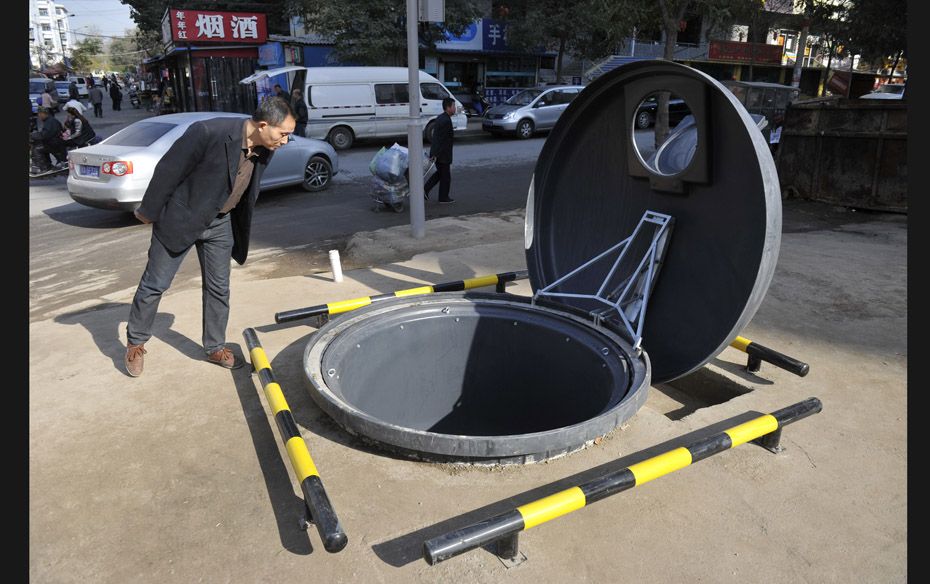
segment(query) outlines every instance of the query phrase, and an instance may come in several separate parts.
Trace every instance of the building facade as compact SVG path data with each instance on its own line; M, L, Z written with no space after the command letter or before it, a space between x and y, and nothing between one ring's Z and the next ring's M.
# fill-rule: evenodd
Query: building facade
M29 15L30 65L33 70L41 71L52 65L60 63L68 64L66 59L70 59L74 42L70 26L70 14L67 8L50 0L29 0Z

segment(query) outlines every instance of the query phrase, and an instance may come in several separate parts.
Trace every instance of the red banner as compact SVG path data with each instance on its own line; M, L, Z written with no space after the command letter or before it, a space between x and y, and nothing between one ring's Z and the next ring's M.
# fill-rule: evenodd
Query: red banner
M166 43L172 41L176 43L247 43L264 44L267 40L266 14L262 13L226 12L173 9L169 8L163 23L163 39Z
M747 63L751 62L763 64L781 64L783 47L779 45L771 45L763 43L756 43L729 41L711 40L708 49L708 59Z

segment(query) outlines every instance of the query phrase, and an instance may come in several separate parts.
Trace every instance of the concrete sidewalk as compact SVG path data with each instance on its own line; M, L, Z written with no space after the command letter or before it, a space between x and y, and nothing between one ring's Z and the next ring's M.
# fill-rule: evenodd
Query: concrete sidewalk
M200 290L170 292L163 298L143 377L131 379L121 369L131 290L30 325L29 573L31 582L167 583L312 581L317 582L645 582L886 583L907 581L907 457L906 218L895 215L850 213L825 206L788 201L778 266L770 290L744 336L810 363L810 374L802 379L764 363L758 376L744 372L745 354L728 348L692 379L714 380L724 396L702 392L687 382L652 387L644 408L597 444L550 462L525 466L479 467L418 462L384 455L338 427L314 404L305 388L301 352L315 329L305 324L274 325L275 312L411 287L524 268L522 213L439 219L427 225L428 238L412 240L407 226L356 235L347 250L356 266L338 285L325 273L275 279L248 265L234 267L228 341L243 353L242 330L255 327L350 542L337 555L324 552L315 529L300 531L301 495L258 380L247 368L228 371L202 361ZM578 474L607 463L618 468L682 443L681 437L753 412L766 413L811 397L822 400L823 412L786 428L780 455L747 444L525 532L519 542L529 560L511 569L482 549L430 567L420 558L423 540L551 493L540 488L557 480L561 489L576 484ZM512 294L531 294L527 280L507 288Z

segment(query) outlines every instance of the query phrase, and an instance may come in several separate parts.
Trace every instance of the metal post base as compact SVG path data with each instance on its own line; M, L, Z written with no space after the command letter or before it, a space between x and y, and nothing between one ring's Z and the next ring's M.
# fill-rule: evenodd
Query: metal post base
M523 563L527 558L525 554L519 551L519 533L514 533L512 536L503 538L498 540L493 544L495 553L498 558L504 565L508 569Z
M314 327L319 328L326 324L329 320L329 315L326 313L324 313L319 315L315 318L315 322Z
M784 449L780 444L782 428L778 428L777 430L753 440L753 442L772 452L777 454L783 451Z
M308 505L304 501L303 508L303 515L299 519L299 526L302 531L307 531L310 526L314 523L312 513Z
M747 361L746 370L751 373L757 373L761 370L762 360L760 357L753 355L749 355Z

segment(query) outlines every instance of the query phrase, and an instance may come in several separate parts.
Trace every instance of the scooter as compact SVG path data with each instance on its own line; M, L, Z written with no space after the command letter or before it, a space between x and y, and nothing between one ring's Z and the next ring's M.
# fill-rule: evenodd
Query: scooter
M28 177L33 178L45 178L68 174L69 170L69 166L67 158L57 161L57 157L53 152L52 155L56 160L50 167L43 169L37 166L38 158L33 153L33 148L36 147L32 134L30 134L29 165ZM103 139L98 135L88 141L87 145L92 145L100 143ZM72 146L66 148L66 153L77 148Z
M141 102L136 89L134 86L129 89L128 95L130 103L133 107L137 109L141 107Z

